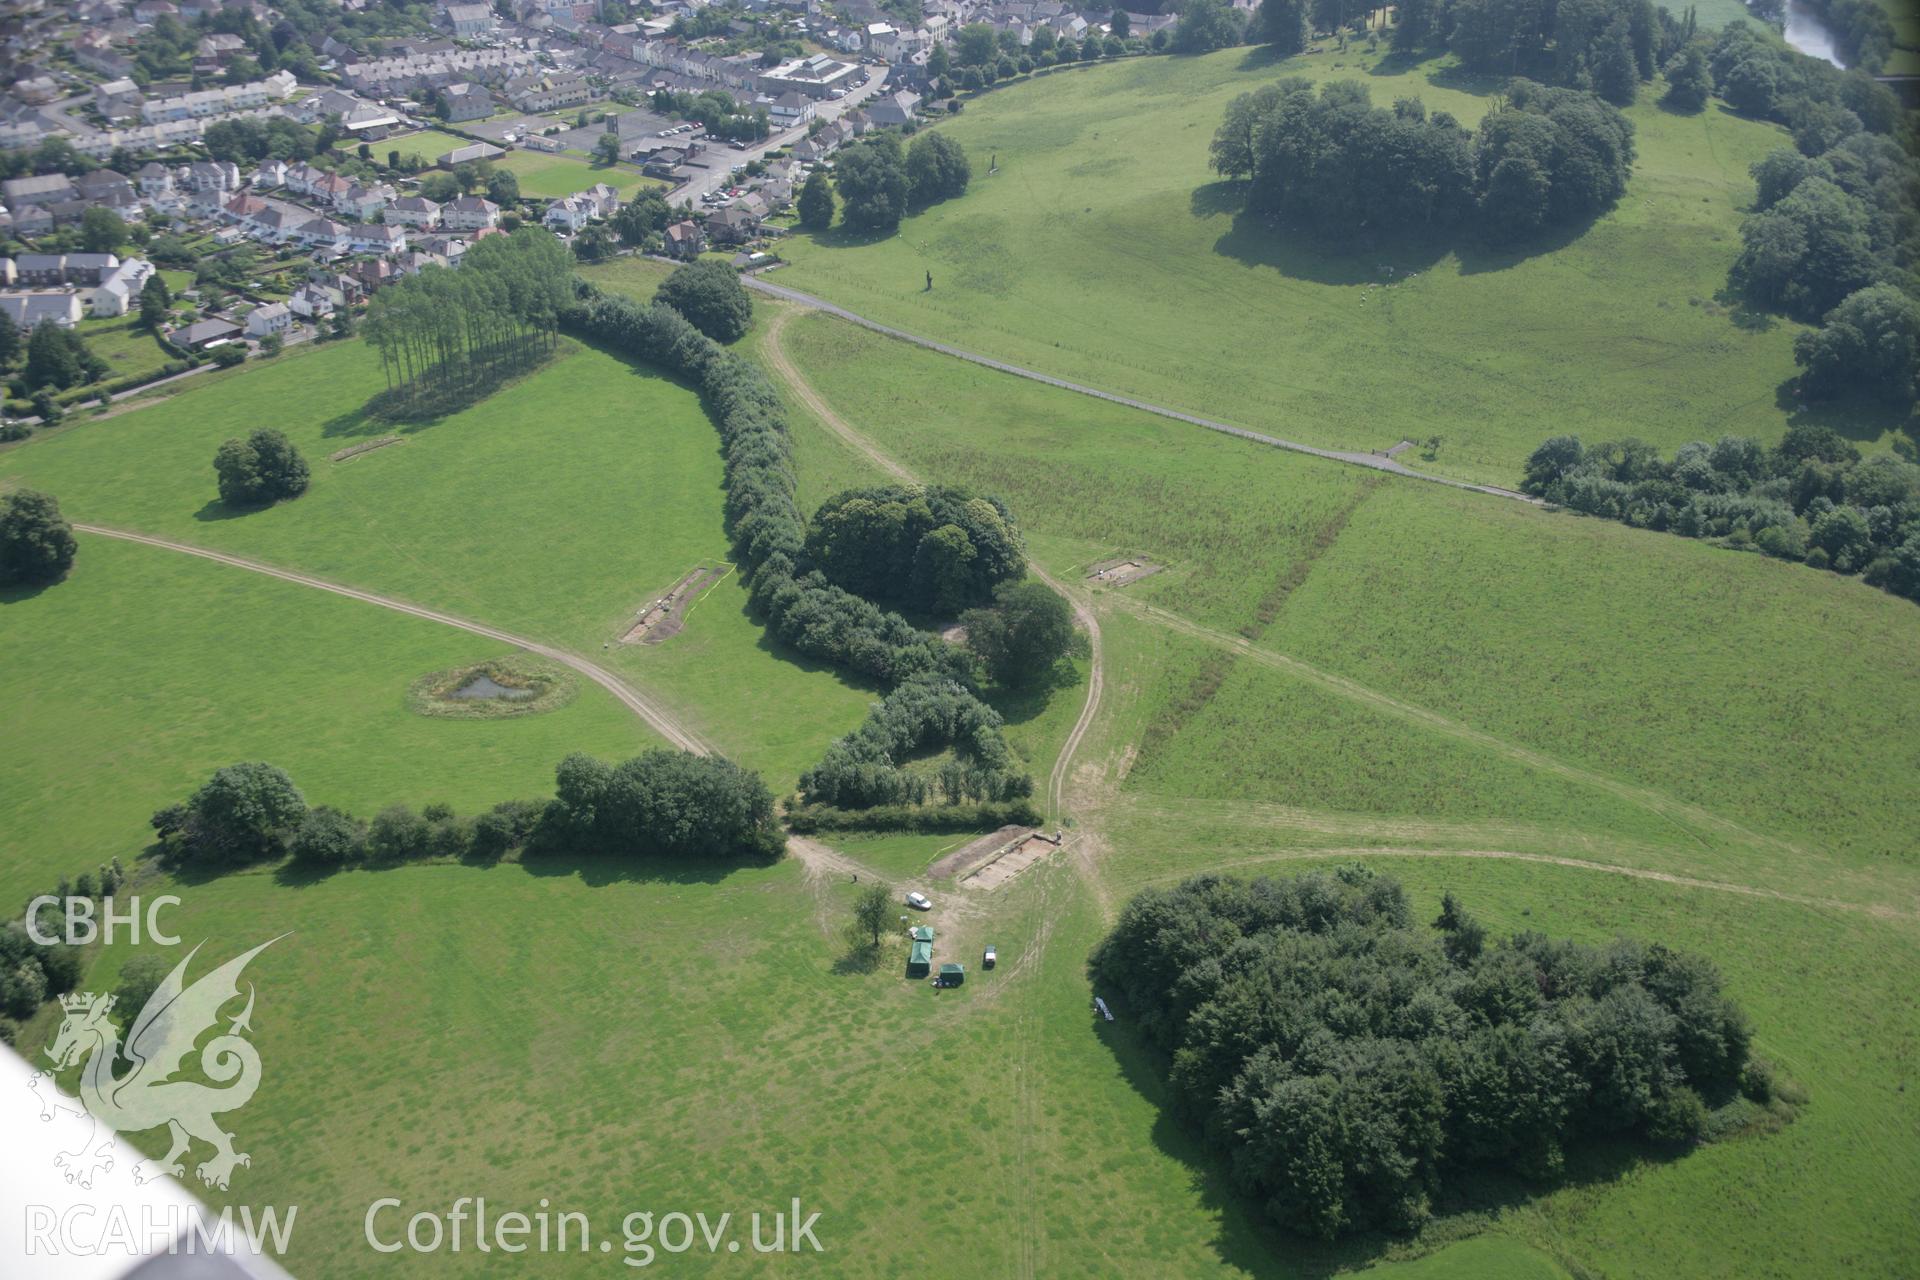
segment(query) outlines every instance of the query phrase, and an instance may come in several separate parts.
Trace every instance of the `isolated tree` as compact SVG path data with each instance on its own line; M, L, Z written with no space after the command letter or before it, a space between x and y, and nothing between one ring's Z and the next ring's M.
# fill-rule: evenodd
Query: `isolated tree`
M1109 13L1109 25L1111 33L1115 38L1126 39L1131 35L1131 21L1129 13L1123 9L1116 7Z
M612 230L605 224L593 223L582 229L574 239L572 244L573 252L578 259L585 262L595 262L603 260L612 254L616 246L616 238Z
M908 151L906 166L911 201L918 206L963 195L970 180L970 167L962 145L946 134L935 131L925 131L916 136Z
M929 54L925 69L932 79L943 80L948 76L952 66L951 56L947 42L942 41L935 43Z
M265 762L243 762L222 768L186 802L177 826L163 830L156 814L156 829L162 829L163 842L190 860L218 865L234 865L279 855L308 811L304 798L284 771Z
M142 326L150 332L158 334L165 325L170 313L171 295L167 285L159 273L155 272L142 288L139 305Z
M1711 67L1705 50L1696 44L1689 44L1671 59L1664 68L1669 88L1661 101L1677 111L1696 112L1704 108L1713 89Z
M117 1007L129 1020L136 1018L174 966L162 955L152 952L145 952L131 958L122 969L119 980L113 993Z
M8 314L0 313L0 366L11 365L18 357L22 348L19 328Z
M71 568L78 545L53 496L24 488L0 499L0 585L10 586L42 584L58 580Z
M1005 584L998 590L994 607L967 611L961 618L969 646L996 682L1016 687L1027 687L1043 679L1069 650L1073 634L1072 612L1066 601L1041 582L1029 581Z
M862 889L856 896L852 905L852 918L849 925L849 938L857 946L869 950L877 949L892 912L893 896L891 889L883 884L872 884Z
M487 190L488 198L495 203L504 206L515 204L522 198L517 174L510 170L496 169L487 177Z
M1190 0L1173 31L1172 46L1175 52L1185 54L1199 54L1236 44L1240 38L1239 21L1225 0Z
M123 219L111 209L96 205L87 208L82 217L80 229L82 246L86 251L94 253L111 253L127 242L128 230Z
M620 158L620 145L619 136L615 133L602 133L596 140L593 149L593 159L599 166L610 166L616 164Z
M817 232L826 230L831 224L835 208L834 197L831 184L824 171L816 169L810 175L801 190L797 203L799 221L803 227Z
M1893 402L1912 402L1920 392L1920 304L1892 285L1880 284L1853 292L1827 314L1819 329L1800 332L1794 343L1795 361L1802 367L1801 386L1813 398L1829 398L1852 392Z
M76 333L51 323L34 326L26 345L27 357L22 377L29 389L47 387L60 390L90 382L106 374L106 365L88 349L83 339Z
M659 231L666 226L671 217L671 211L666 201L657 193L648 194L621 205L612 219L612 225L624 244L636 247L644 243L648 236Z
M677 312L708 337L720 342L733 342L744 336L752 322L752 303L738 273L725 263L709 259L687 264L675 270L659 288L654 299Z

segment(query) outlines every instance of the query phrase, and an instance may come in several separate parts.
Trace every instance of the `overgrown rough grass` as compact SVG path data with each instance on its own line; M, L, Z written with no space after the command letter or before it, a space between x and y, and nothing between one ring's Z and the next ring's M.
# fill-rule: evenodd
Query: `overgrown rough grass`
M795 264L775 277L889 323L1041 370L1312 443L1360 450L1443 436L1432 470L1511 485L1527 453L1545 436L1570 430L1596 439L1636 435L1666 446L1732 431L1777 439L1788 421L1776 391L1792 374L1792 324L1764 319L1744 328L1716 302L1739 247L1738 224L1753 192L1747 165L1788 140L1784 130L1711 109L1694 116L1670 115L1647 96L1632 112L1640 158L1626 198L1593 225L1514 252L1395 245L1341 252L1259 226L1238 213L1238 192L1207 171L1207 145L1230 98L1285 74L1364 81L1379 104L1412 95L1471 124L1488 108L1492 88L1460 76L1443 61L1410 67L1349 51L1274 62L1264 50L1232 49L1200 58L1145 58L1042 78L985 95L940 128L966 145L976 174L968 194L908 219L897 234L871 243L840 230L788 237L781 249ZM1883 423L1841 420L1856 438L1878 439Z

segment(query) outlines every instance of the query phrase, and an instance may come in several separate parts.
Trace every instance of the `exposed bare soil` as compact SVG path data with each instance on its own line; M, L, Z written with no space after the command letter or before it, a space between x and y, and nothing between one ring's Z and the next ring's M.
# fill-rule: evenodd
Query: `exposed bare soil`
M664 596L649 602L641 609L621 639L622 644L660 644L683 629L686 612L703 591L723 574L724 568L702 566L688 573Z

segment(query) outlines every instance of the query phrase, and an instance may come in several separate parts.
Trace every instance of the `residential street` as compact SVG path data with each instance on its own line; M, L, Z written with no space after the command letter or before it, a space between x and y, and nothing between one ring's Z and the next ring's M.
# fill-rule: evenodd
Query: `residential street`
M704 195L729 185L731 166L763 158L772 151L798 142L806 138L808 125L802 124L776 134L741 151L734 151L724 143L717 143L705 154L712 159L712 166L699 177L673 190L668 197L673 206L690 209L697 206ZM827 99L816 107L817 118L830 122L870 100L882 90L890 70L885 64L868 68L867 79L841 99Z

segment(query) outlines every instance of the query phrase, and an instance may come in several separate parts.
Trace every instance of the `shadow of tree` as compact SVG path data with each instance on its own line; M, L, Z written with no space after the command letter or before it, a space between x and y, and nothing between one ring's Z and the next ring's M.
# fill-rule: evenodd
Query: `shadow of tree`
M1754 303L1744 292L1730 284L1726 284L1713 295L1713 301L1727 313L1731 322L1738 328L1746 332L1759 333L1768 332L1777 327L1780 321L1778 316Z
M33 600L49 589L64 581L65 575L49 582L8 585L0 589L0 608L23 603Z
M1241 180L1228 179L1205 184L1194 189L1190 198L1190 212L1194 217L1203 219L1225 214L1237 213L1243 208L1246 196L1246 183Z
M1915 406L1858 396L1811 402L1802 397L1797 378L1789 378L1777 385L1775 397L1776 406L1786 413L1790 426L1822 426L1849 440L1866 443L1876 441L1889 433L1902 433L1920 443L1920 412Z
M1303 232L1277 227L1259 215L1243 210L1235 215L1231 229L1216 240L1213 251L1249 266L1269 267L1291 278L1333 285L1354 285L1384 283L1429 269L1451 251L1443 239L1410 240L1389 244L1331 244Z
M884 953L882 947L864 943L849 945L847 950L833 962L830 971L836 976L865 976L878 971Z

